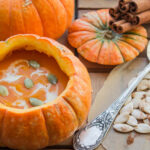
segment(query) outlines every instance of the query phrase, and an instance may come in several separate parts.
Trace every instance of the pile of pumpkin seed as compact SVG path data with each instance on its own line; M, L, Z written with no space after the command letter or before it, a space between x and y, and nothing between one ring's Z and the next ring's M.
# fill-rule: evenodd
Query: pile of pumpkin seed
M43 100L42 102L40 99L33 97L28 99L30 100L29 101L32 106L39 106L43 104ZM33 88L34 84L35 83L31 80L33 79L27 78L24 80L24 86L28 89L29 89ZM54 85L57 84L58 80L56 76L52 74L48 74L47 78L49 82L50 83ZM8 88L6 86L0 85L0 95L3 96L8 96L9 94ZM36 69L40 68L40 64L36 61L34 60L30 60L28 61L29 65L29 66L34 67L32 68Z

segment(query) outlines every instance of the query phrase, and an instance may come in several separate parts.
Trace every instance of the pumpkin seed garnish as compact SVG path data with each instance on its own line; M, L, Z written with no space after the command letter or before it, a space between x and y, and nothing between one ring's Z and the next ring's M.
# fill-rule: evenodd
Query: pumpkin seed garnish
M33 87L34 85L33 81L29 78L27 78L24 80L24 84L27 89L29 89Z
M40 65L37 61L33 60L29 60L29 65L34 68L36 69L40 68Z
M52 74L48 74L47 79L48 77L48 81L52 84L57 84L58 80L56 76Z
M0 85L0 95L3 96L8 96L9 94L7 87L6 87L2 85Z
M39 106L43 104L43 101L40 100L36 98L29 98L29 101L32 106Z

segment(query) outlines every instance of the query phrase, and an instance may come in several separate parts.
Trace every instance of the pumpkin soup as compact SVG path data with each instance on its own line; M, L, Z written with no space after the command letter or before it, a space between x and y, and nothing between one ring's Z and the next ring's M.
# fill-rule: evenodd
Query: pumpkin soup
M14 52L9 56L7 58L0 62L0 103L1 103L8 106L17 108L22 109L26 109L32 107L41 105L48 102L52 101L64 90L66 86L68 81L68 77L62 72L53 57L48 57L48 56L42 53L41 53L34 51L27 51L23 50L19 51L19 50Z

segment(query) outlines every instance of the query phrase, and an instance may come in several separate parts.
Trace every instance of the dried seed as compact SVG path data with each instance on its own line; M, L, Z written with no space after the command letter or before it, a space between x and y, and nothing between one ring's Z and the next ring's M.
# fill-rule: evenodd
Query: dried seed
M39 106L43 104L43 101L40 100L36 98L29 98L29 101L32 106Z
M148 103L150 103L150 97L148 96L146 96L145 101Z
M150 97L150 90L146 91L145 95L149 97Z
M7 87L3 86L4 85L0 85L0 95L3 96L8 96L9 95L9 91L8 91Z
M150 120L148 119L143 120L144 123L150 125Z
M48 78L48 81L52 84L57 84L58 80L55 75L51 74L49 74L47 78Z
M131 116L129 116L129 118L127 122L127 124L133 126L137 126L138 123L135 117Z
M119 115L118 115L114 123L116 124L117 123L124 123L128 120L129 116L129 114L127 113L123 113Z
M148 80L142 80L137 87L137 91L143 91L148 89L149 87L150 89L150 81Z
M150 126L149 125L144 123L141 123L136 126L138 127L135 127L135 131L139 133L150 133Z
M40 66L40 65L37 61L33 60L29 60L29 65L34 68L36 69L41 67Z
M140 110L141 110L146 113L150 114L150 104L145 102L144 100L140 102L139 106Z
M125 103L125 105L126 105L131 102L132 99L131 94L127 99Z
M132 93L133 98L140 99L142 99L146 93L147 92L142 91L140 92L136 92Z
M134 109L139 107L140 101L142 100L138 99L134 98L133 100L132 98L133 106Z
M146 119L147 115L141 111L137 109L134 109L132 113L132 116L135 117L135 118L140 120L141 119Z
M112 127L117 131L122 132L124 133L129 132L134 130L134 128L126 124L116 124Z
M133 103L131 101L130 103L126 105L121 109L120 113L128 113L128 114L132 113L133 109Z
M24 81L24 83L25 87L29 89L33 87L34 85L33 81L29 78L26 78Z

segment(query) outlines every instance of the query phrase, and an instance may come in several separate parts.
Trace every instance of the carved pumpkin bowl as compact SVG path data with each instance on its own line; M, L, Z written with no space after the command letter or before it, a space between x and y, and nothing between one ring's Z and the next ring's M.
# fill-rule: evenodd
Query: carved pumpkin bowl
M0 146L3 146L15 149L39 149L47 146L54 145L66 139L74 133L78 128L82 126L86 119L91 105L91 84L88 72L82 63L74 56L72 52L62 45L52 39L41 37L34 35L18 35L11 37L4 42L0 42L0 119Z

